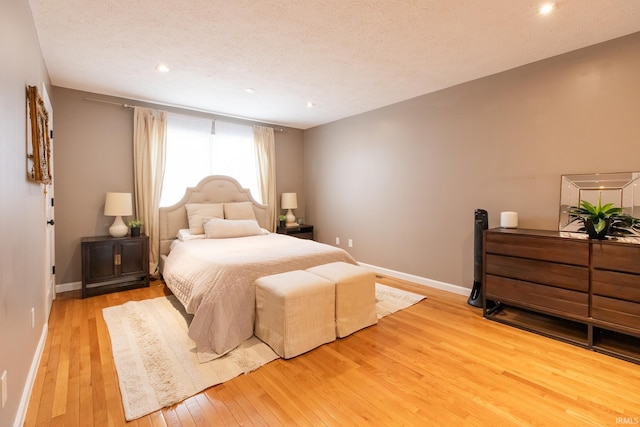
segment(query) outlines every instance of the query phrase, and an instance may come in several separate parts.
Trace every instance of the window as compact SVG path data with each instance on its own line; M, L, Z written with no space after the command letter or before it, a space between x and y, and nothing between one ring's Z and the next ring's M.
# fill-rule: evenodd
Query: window
M253 198L261 202L261 195L259 190L253 131L251 126L209 120L179 115L169 114L167 120L166 164L160 206L169 206L175 204L182 198L187 187L195 187L202 178L211 175L228 175L239 181L242 187L250 189Z

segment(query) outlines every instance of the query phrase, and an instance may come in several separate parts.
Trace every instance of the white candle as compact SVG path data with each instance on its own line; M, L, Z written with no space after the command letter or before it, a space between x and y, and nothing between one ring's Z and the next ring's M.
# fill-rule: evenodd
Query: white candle
M518 226L518 216L517 212L507 211L503 212L501 212L500 221L501 227L504 228L517 228Z

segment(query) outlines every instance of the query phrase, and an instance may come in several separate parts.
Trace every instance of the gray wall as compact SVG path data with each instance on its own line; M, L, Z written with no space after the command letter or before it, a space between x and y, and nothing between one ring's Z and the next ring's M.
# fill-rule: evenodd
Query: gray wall
M56 114L56 140L54 151L56 166L56 284L77 284L81 279L80 240L84 236L108 235L108 229L114 219L103 215L105 193L109 191L133 192L134 185L133 168L133 110L116 105L90 101L84 98L100 99L118 103L137 105L201 117L217 118L239 123L254 124L250 122L106 96L58 87L54 87L54 106ZM303 156L303 131L284 127L284 132L275 132L276 150L276 182L278 196L283 192L298 192L301 208L295 213L304 216Z
M0 234L2 241L0 255L0 375L7 370L7 404L0 412L0 426L11 426L17 418L22 396L29 374L30 366L46 324L46 300L44 265L45 225L43 209L44 199L42 185L27 181L26 160L26 85L36 85L41 94L43 81L47 86L47 91L51 97L48 75L43 60L28 2L23 0L1 0L0 5L0 55L2 59L0 68ZM31 308L35 310L35 326L31 326Z
M518 211L521 228L558 229L560 175L577 173L639 171L640 160L640 32L626 37L518 68L305 131L305 181L308 221L315 224L319 240L335 245L335 238L361 262L469 288L473 283L473 243L474 209L481 208L489 211L489 227L498 227L500 211ZM346 248L345 242L353 238L354 248Z

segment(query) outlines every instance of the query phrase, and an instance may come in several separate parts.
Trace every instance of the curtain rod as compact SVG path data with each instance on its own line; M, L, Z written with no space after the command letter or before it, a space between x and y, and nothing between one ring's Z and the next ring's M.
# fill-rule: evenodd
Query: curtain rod
M98 99L87 97L82 98L87 101L91 101L95 102L104 103L121 106L125 108L130 108L131 110L135 106L124 103L121 103Z
M89 101L110 104L120 106L124 108L133 109L135 105L104 100L93 98L88 97L84 97L83 100ZM163 105L169 107L185 109L187 110L209 114L216 114L209 111L197 109L181 107L168 105ZM252 120L241 117L231 116L227 117L235 118L243 120L252 121ZM282 128L277 128L271 127L274 131L281 132L286 131ZM215 121L219 119L213 118L212 120Z

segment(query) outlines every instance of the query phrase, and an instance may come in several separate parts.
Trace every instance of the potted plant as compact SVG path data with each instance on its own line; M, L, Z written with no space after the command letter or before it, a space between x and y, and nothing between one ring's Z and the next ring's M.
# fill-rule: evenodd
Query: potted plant
M128 222L128 225L131 229L131 236L134 237L140 236L141 226L143 225L143 221L138 219L133 219Z
M622 216L622 209L615 207L613 203L608 203L603 206L601 203L601 195L600 195L596 206L585 200L582 200L579 207L571 207L569 211L570 215L573 219L571 222L579 220L583 221L585 230L591 239L605 239L609 231L613 219L618 218Z
M279 227L284 227L285 225L286 219L286 215L278 215L278 221Z

